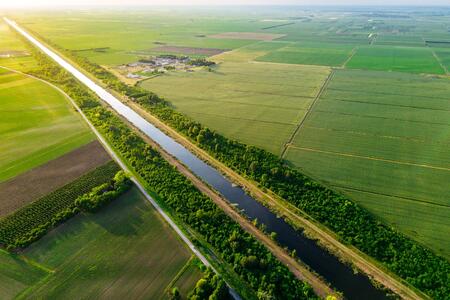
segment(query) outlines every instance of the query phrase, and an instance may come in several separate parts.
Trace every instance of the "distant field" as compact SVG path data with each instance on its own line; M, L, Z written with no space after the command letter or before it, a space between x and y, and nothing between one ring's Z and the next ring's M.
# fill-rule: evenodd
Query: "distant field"
M187 55L192 55L197 56L195 55L206 56L211 56L219 54L224 52L228 50L226 49L202 48L185 47L169 46L161 46L159 47L152 48L153 53L154 52L167 53L182 54Z
M91 141L94 137L88 128L76 113L62 94L46 84L34 79L18 74L10 72L3 72L0 76L0 117L2 121L0 125L0 165L0 182L40 165Z
M9 281L0 280L0 295L4 295L3 299L11 299L21 291L24 298L94 298L99 299L122 298L142 298L151 299L160 298L168 284L188 261L191 254L161 219L157 213L135 188L96 214L80 215L50 233L27 249L19 258L15 259L11 255L0 253L0 278L5 278ZM33 266L42 266L47 272ZM9 282L15 285L4 284Z
M345 61L349 58L353 48L351 45L346 45L318 43L297 43L295 44L290 44L285 47L281 48L257 59L259 61L297 64L318 65L335 66L339 66L345 63Z
M430 49L422 47L372 46L367 46L363 47L359 47L356 53L348 63L346 67L351 68L390 71L398 71L414 73L423 73L444 74L444 71L432 53Z
M252 40L269 41L280 38L286 35L282 34L261 33L255 32L225 32L223 33L216 34L212 35L209 35L210 38L223 39Z
M433 49L438 57L442 63L447 69L447 73L448 72L450 71L450 48L439 48L437 49Z
M28 55L27 51L23 44L4 22L0 20L0 37L1 35L0 44L0 66L3 66L11 68L22 71L27 71L31 69L36 65L36 61L32 57Z
M327 68L319 67L308 67L259 63L230 63L221 63L213 72L201 71L190 73L171 73L145 81L142 86L163 96L181 111L211 128L225 134L230 137L268 150L278 154L304 115L307 109L318 92L329 72Z
M450 220L446 216L450 215L449 188L447 184L450 180L450 103L447 98L450 93L450 80L396 73L338 70L294 141L293 146L288 149L287 159L308 173L344 191L358 202L383 219L395 225L401 230L450 258L450 237L446 234L450 229ZM410 219L404 219L410 213Z
M72 12L61 13L57 15L39 14L28 14L22 17L18 17L19 21L23 21L24 25L51 40L55 43L67 49L74 50L88 50L79 52L80 55L90 58L94 62L105 65L116 65L135 61L140 58L135 52L153 54L153 48L159 47L163 44L181 47L222 49L235 49L255 42L255 40L248 40L239 38L231 39L211 38L207 36L227 32L244 30L250 32L257 30L259 26L255 23L250 23L246 20L229 20L221 18L206 18L192 19L190 15L178 14L171 15L155 11L130 10L123 16L113 11L95 15L95 21L89 12L78 12L74 16ZM109 48L105 51L92 51L93 48Z

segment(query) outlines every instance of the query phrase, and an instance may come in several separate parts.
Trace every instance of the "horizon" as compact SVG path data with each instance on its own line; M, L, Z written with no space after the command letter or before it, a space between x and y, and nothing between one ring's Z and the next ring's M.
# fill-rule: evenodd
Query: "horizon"
M44 8L84 7L269 7L271 6L276 7L291 6L300 7L450 7L450 2L446 0L437 0L431 1L425 5L419 0L406 1L408 0L384 1L372 0L354 1L350 0L346 1L326 0L300 0L286 0L281 3L271 0L235 0L229 1L225 4L216 0L211 1L199 0L193 0L188 3L178 0L171 0L167 1L157 0L134 0L124 3L120 0L98 0L94 2L87 0L69 0L62 3L55 0L17 0L17 1L0 4L0 8L23 8L27 9Z

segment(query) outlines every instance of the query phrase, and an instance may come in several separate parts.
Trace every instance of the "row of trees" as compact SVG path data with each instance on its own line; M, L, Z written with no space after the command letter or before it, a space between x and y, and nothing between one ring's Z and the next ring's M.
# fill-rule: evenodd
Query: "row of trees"
M94 125L107 139L116 150L145 182L148 188L155 192L160 200L171 212L174 217L190 227L206 241L210 244L217 254L232 267L234 271L250 289L244 292L266 299L318 299L308 284L300 281L261 244L224 213L212 200L203 194L186 178L161 157L159 153L151 147L112 112L100 105L96 97L86 90L81 84L35 49L31 47L30 51L34 54L40 67L34 74L44 79L57 84L71 96L77 102ZM146 101L162 102L157 96L133 87L127 87L123 89L129 95L145 97ZM258 264L242 264L248 256L252 260L257 260ZM210 284L206 285L201 284L196 293L200 293L203 289L209 290ZM221 295L222 287L215 292L217 296ZM111 85L124 86L117 82Z
M381 223L367 211L342 195L333 191L304 175L296 169L290 167L280 158L264 150L231 140L205 127L174 110L169 103L155 94L136 86L129 86L123 83L112 74L101 67L83 58L71 54L73 59L84 68L101 79L110 87L132 99L161 120L187 137L218 160L242 175L259 183L262 187L267 188L305 212L319 222L325 225L336 233L344 243L353 245L362 251L382 262L387 268L429 295L436 298L442 298L450 294L450 265L448 261L400 233L393 228Z

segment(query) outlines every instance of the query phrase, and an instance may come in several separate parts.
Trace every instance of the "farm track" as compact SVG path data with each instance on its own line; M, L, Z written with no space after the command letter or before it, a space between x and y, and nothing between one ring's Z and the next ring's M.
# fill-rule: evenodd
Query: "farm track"
M450 75L449 71L445 65L443 63L439 57L435 52L433 48L429 46L424 37L423 36L421 37L427 48L429 48L432 54L441 67L444 71L446 75Z
M394 160L385 159L381 158L365 156L358 155L346 153L336 152L309 148L290 145L289 147L295 149L312 152L322 153L340 156L356 158L370 160L374 161L378 161L390 163L397 164L412 166L425 168L437 170L450 171L450 168L440 167L429 165L423 164L419 164Z
M309 116L310 114L313 110L320 97L326 89L327 87L334 75L335 70L333 69L332 68L328 76L312 102L310 106L306 111L306 113L288 140L285 144L284 148L281 154L281 158L285 158L285 157L287 150L290 146L297 135L303 126L306 120Z
M147 113L148 117L154 120L156 125L161 128L172 137L202 158L209 162L235 181L240 183L249 190L250 193L257 195L258 199L265 203L272 208L282 210L285 215L296 224L300 224L309 231L311 232L323 242L332 249L338 249L340 257L347 261L351 262L364 272L368 274L381 283L398 294L405 299L418 299L427 298L427 296L419 292L414 291L399 280L386 273L373 263L363 254L340 243L332 233L304 217L304 213L292 205L270 193L263 192L252 182L244 178L213 158L204 151L200 149L186 138L156 118ZM145 193L149 200L153 200ZM179 234L183 237L183 233Z
M341 66L341 68L345 68L346 66L354 56L356 53L358 49L358 47L354 47L351 52L349 56L346 60Z

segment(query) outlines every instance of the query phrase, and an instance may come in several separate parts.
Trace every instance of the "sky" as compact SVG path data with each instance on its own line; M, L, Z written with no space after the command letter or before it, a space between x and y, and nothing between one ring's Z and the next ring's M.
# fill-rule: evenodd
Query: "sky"
M284 4L289 5L383 5L443 5L450 6L450 0L430 0L426 1L420 0L0 0L0 7L30 7L61 6L63 2L66 5L78 5L82 6L89 5L172 5L280 5Z

